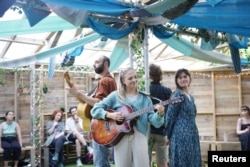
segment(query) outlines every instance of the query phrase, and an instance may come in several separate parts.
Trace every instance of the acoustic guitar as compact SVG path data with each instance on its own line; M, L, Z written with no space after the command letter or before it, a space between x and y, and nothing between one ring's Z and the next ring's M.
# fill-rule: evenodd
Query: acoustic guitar
M92 119L92 115L91 117L90 111L92 108L92 106L87 103L84 102L84 101L77 97L77 98L79 102L78 106L77 107L77 112L79 116L83 119L85 118L83 117L90 119ZM71 89L73 86L72 81L71 83L70 77L67 71L66 73L65 71L64 75L64 79L65 77L66 82Z
M125 119L123 122L119 122L111 119L106 120L98 119L92 119L91 122L91 131L92 137L96 143L109 147L116 145L121 139L125 134L133 134L134 130L133 131L133 126L135 123L135 118L141 115L150 111L154 110L155 106L155 105L139 110L135 112L133 110L130 106L126 105L125 105L115 110L108 109L107 111L110 112L120 112L124 117L125 115ZM181 97L177 97L164 101L158 104L164 105L180 103L184 101L184 96L179 96Z

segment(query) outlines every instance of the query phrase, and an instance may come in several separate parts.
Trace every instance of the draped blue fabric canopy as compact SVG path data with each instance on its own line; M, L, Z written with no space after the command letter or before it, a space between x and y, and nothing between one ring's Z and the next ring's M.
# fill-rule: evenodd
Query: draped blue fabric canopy
M246 36L249 37L250 35L250 0L221 0L221 2L213 6L208 2L198 3L185 14L176 19L172 20L172 22L182 26L201 28L212 30L215 30L228 33Z
M62 6L67 6L72 8L79 9L96 13L107 15L118 16L130 10L136 8L134 7L120 3L120 2L113 0L62 0L43 0L44 2L61 5Z
M239 51L238 49L247 47L247 43L250 32L250 0L207 0L207 2L201 2L197 3L186 13L174 19L168 21L184 27L190 27L202 29L217 32L227 33L228 38L227 39L230 46L232 60L229 60L220 54L199 49L189 42L180 40L175 40L174 33L170 33L158 27L157 23L167 22L165 21L168 20L164 14L180 4L187 2L188 0L164 0L148 5L135 5L116 0L42 0L44 3L68 7L75 17L81 14L80 10L87 15L81 18L85 19L81 25L86 24L95 31L107 38L116 39L120 39L125 37L132 32L138 25L148 23L150 22L141 22L146 20L153 19L155 23L152 25L144 25L152 27L153 32L160 40L181 52L187 56L192 56L199 59L215 62L226 63L233 63L235 71L238 73L242 64L247 64L246 59L240 59ZM34 26L34 29L43 19L44 21L47 14L43 14L43 16L35 18L28 18L30 21L35 20L29 24ZM81 20L77 20L77 24L68 15L63 18L75 26L81 24ZM210 41L210 47L204 47L205 44L203 40L203 48L212 49L217 45L216 41ZM125 48L115 48L114 51L120 52ZM27 17L35 17L31 14L32 10L30 9ZM119 22L121 26L113 26L115 22ZM0 9L0 13L4 13L6 9ZM238 35L243 36L243 40L239 40ZM70 28L78 28L80 27L73 26ZM5 27L3 26L0 21L0 27ZM216 58L213 56L215 55L219 56ZM73 11L77 9L77 13ZM68 11L61 11L66 13ZM97 16L97 20L94 16ZM2 30L0 29L0 35Z

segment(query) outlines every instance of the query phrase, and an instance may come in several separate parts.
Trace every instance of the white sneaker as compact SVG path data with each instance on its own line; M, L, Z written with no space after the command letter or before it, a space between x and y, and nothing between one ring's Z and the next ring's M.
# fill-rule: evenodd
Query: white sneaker
M83 165L80 159L77 159L76 163L77 165L77 167L82 167Z
M93 150L92 147L88 146L87 149L90 154L93 154Z

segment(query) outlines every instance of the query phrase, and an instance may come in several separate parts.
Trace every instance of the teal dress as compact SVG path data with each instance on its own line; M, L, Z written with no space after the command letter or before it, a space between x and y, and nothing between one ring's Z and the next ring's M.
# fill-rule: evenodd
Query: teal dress
M190 99L184 94L180 90L176 90L172 97L184 96L184 102L175 104L169 105L166 115L165 125L166 129L166 133L170 142L170 167L202 167L201 161L201 157L199 137L198 131L195 120L196 115L197 111L194 99L190 94Z

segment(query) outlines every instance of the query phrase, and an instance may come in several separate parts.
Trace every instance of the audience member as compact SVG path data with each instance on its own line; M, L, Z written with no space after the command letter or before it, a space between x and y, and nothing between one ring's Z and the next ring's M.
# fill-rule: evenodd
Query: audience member
M77 114L77 107L74 106L69 108L69 113L72 115L66 119L66 125L65 130L67 135L66 138L67 141L70 141L76 144L77 161L76 162L77 166L84 166L82 165L81 156L81 145L83 145L92 155L93 151L92 149L89 145L88 147L86 140L85 140L83 135L84 129L83 131L82 120Z
M64 133L65 129L65 125L64 121L62 121L63 116L63 112L60 110L55 110L52 114L51 118L52 119L47 122L46 127L47 139L44 145L50 147L55 147L55 151L53 156L52 159L58 166L59 167L63 167L64 165L63 163L64 159L63 150L64 142L66 141Z
M167 139L165 135L165 128L163 124L160 128L156 128L152 125L151 124L148 138L149 160L151 165L152 157L152 152L154 147L156 154L156 162L158 167L166 167L168 166L167 162L168 158ZM149 69L149 75L151 80L150 87L150 91L151 99L154 105L158 103L160 103L160 101L165 101L169 99L170 99L172 91L171 89L161 84L162 76L162 72L161 68L157 65L153 64L150 64ZM165 111L167 108L167 106L165 106Z
M12 155L13 153L14 167L18 167L18 162L20 158L21 155L22 139L20 127L18 123L14 121L14 112L10 111L8 111L7 113L6 111L5 117L6 121L0 124L0 136L1 140L0 141L0 145L3 150L3 153L4 167L8 167L8 162L12 160L11 154Z
M250 151L250 108L248 106L244 105L242 106L241 107L241 116L238 120L237 123L237 127L236 132L241 143L241 147L242 151Z

